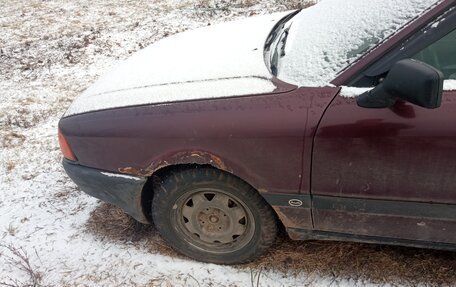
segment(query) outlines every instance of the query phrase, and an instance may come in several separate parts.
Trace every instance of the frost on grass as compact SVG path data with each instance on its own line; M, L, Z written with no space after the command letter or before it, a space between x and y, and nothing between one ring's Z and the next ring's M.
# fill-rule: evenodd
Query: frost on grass
M44 275L42 271L30 261L29 256L25 250L21 247L17 247L11 244L9 245L0 245L0 256L4 257L4 261L7 266L12 269L16 269L18 271L23 275L23 279L13 278L15 277L6 276L0 279L0 286L5 286L18 287L22 286L33 287L37 287L42 286L41 284Z

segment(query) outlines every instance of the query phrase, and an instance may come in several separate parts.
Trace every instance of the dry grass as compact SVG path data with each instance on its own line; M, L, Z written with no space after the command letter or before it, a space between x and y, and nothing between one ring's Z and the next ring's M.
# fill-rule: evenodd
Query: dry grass
M5 166L6 164L6 171L9 173L13 171L16 166L16 162L12 160L7 160Z
M319 275L336 279L347 278L366 280L368 282L382 284L386 283L393 284L415 285L419 283L434 286L454 286L456 282L456 253L441 251L393 246L339 242L311 241L306 242L292 241L286 235L282 235L275 246L268 255L254 262L248 264L247 266L255 268L262 266L267 269L272 269L285 273L290 272L294 274L301 272L307 273L310 277Z
M8 131L2 132L0 132L0 135L2 135L2 137L0 141L0 147L4 147L11 148L16 146L20 146L26 140L25 136L17 132L7 130ZM7 169L10 170L14 168L13 164L12 166L8 165ZM0 128L4 128L6 131L7 128L1 126L1 124L0 123Z
M227 11L234 8L249 8L253 6L261 3L263 1L257 0L233 0L235 1L229 0L199 0L195 6L196 9L202 9L223 10ZM318 0L289 0L283 1L275 0L273 2L275 6L281 6L285 9L300 9L308 7L315 4Z
M252 282L256 282L262 270L272 270L280 272L285 276L298 274L303 272L307 274L311 283L313 277L322 276L336 280L352 278L351 279L381 284L401 284L411 286L422 284L429 286L456 286L456 253L442 251L392 246L337 242L314 241L302 242L290 240L286 234L281 234L276 243L267 255L251 263L239 265L236 268L252 270ZM89 232L102 239L117 242L133 242L145 239L150 252L176 257L185 258L171 249L160 237L153 225L144 225L137 222L118 208L106 203L101 203L92 213L86 227Z
M298 0L287 0L289 1L285 1L284 5L285 5L287 9L303 9L311 6L316 4L319 1L317 0L310 0L306 1Z
M6 230L10 236L15 236L17 232L17 227L15 227L11 222L6 229Z
M88 232L92 233L102 240L107 240L119 242L137 242L141 240L147 241L146 245L150 252L154 253L158 253L175 257L184 258L168 246L159 235L158 232L153 225L147 225L139 223L119 208L107 203L101 203L92 213L86 224L86 228Z
M12 267L17 269L25 274L25 280L21 281L17 279L9 278L0 278L0 286L15 287L37 287L42 286L43 273L37 270L37 268L31 264L29 257L27 253L23 248L12 245L0 245L2 251L0 251L0 256L5 257L6 259L6 263ZM7 251L10 254L6 254Z

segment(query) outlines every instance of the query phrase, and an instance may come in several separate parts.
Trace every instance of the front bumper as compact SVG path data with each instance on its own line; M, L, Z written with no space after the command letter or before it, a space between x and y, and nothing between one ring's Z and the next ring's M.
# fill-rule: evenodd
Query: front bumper
M138 221L144 223L149 223L144 211L141 198L143 187L148 179L144 177L138 177L115 173L108 172L75 164L68 160L64 159L63 166L67 174L76 184L84 192L103 201L113 204L119 207Z

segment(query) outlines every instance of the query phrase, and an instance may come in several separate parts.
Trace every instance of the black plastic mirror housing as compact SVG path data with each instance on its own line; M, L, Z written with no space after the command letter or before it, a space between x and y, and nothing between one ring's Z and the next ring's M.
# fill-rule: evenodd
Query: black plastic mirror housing
M371 108L383 108L393 106L397 99L403 100L422 107L429 108L436 108L440 107L443 90L443 74L437 69L422 62L410 59L407 59L396 62L391 69L382 83L378 85L372 90L361 95L357 99L357 104L362 107Z

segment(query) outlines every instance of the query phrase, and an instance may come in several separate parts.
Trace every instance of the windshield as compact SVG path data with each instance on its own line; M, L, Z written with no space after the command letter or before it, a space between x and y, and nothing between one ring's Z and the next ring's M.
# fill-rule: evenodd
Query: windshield
M301 11L292 17L286 17L277 25L269 38L270 44L265 46L265 59L273 74L282 80L300 86L326 86L335 78L337 74L371 49L432 7L440 2L435 0L323 0L317 4Z

